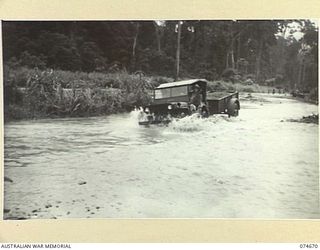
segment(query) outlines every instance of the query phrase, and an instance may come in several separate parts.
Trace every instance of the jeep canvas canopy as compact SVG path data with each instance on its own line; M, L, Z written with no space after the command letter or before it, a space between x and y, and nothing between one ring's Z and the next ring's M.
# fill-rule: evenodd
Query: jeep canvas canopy
M190 80L186 80L174 82L168 83L164 83L159 85L156 89L168 88L180 86L186 86L196 84L200 84L198 85L202 86L207 84L207 81L204 79L192 79Z

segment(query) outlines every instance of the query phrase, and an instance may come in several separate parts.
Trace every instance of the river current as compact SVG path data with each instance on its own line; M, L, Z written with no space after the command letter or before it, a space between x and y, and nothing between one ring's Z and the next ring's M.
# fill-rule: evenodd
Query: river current
M137 112L100 117L86 118L48 119L29 121L12 122L5 124L4 173L12 182L4 181L4 219L30 218L245 218L288 219L320 218L319 207L319 186L318 125L286 121L319 112L318 106L301 102L279 95L252 94L252 98L241 98L240 116L229 118L222 115L201 119L192 116L173 122L167 126L139 126L137 122Z

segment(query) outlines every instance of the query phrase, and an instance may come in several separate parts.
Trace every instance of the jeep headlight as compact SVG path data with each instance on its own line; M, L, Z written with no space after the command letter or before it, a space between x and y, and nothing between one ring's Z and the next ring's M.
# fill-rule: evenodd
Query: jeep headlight
M171 110L172 109L172 105L168 105L168 110Z

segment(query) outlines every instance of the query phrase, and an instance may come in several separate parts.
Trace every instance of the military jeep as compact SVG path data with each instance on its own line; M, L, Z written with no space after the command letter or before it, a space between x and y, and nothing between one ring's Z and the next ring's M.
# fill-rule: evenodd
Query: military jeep
M229 116L238 116L240 108L239 96L239 92L221 92L207 91L207 81L204 79L190 79L192 80L187 80L161 84L153 90L152 102L150 105L143 107L139 116L139 124L143 125L165 123L169 123L174 118L180 118L197 113L202 117L207 117L216 114L225 114Z

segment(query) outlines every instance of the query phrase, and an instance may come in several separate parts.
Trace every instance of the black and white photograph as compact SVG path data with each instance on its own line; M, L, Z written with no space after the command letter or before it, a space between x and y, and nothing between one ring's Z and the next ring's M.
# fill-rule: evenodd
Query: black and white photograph
M319 202L318 60L318 19L242 19L200 20L77 20L54 21L42 20L2 20L2 48L4 140L4 171L3 220L112 218L160 218L265 219L320 219Z

